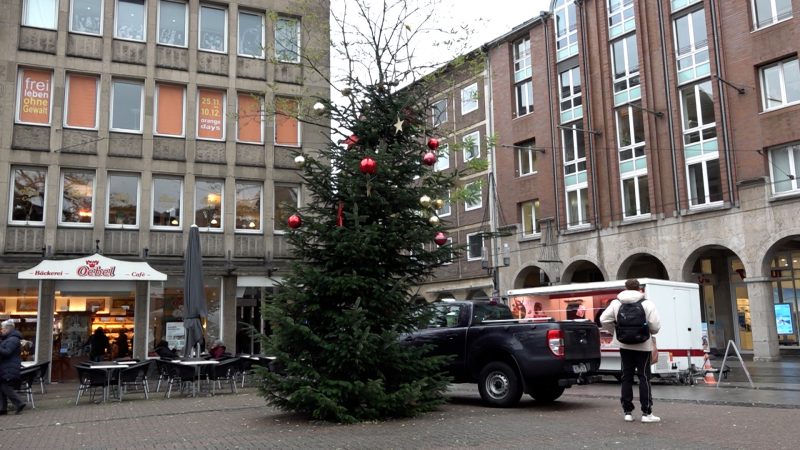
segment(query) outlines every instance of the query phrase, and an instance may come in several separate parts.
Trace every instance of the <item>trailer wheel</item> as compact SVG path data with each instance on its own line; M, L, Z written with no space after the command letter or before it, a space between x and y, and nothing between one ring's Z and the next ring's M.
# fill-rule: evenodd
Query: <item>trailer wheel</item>
M510 407L516 405L521 397L522 393L522 388L520 380L515 370L506 363L498 362L493 362L486 365L481 371L478 384L480 395L484 402L491 406L498 407Z
M558 399L562 395L565 390L565 386L559 386L556 380L554 380L537 383L531 390L530 395L539 403L550 403Z

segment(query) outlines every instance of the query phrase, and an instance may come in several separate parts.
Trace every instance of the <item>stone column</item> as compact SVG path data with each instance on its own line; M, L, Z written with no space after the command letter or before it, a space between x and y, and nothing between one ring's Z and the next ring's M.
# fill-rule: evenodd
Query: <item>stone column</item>
M225 343L227 352L236 353L236 329L237 325L236 316L236 298L237 276L223 276L223 296L221 299L221 312L220 316L221 332L221 340Z
M41 363L52 360L55 299L55 280L41 280L39 284L38 319L37 326L35 348L35 363ZM52 370L52 363L50 368Z
M146 359L148 351L147 347L148 327L148 320L149 282L145 281L137 281L135 285L134 320L134 333L132 353L133 358L142 360Z
M745 281L747 285L750 305L751 322L753 341L754 361L778 361L780 357L778 338L775 322L774 304L771 279L764 277L748 278Z

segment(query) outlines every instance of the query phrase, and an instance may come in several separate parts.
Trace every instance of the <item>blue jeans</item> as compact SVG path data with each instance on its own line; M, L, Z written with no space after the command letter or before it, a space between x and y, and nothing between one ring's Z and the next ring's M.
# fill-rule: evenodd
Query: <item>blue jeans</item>
M640 351L624 349L620 349L622 368L621 402L623 409L626 414L631 413L635 408L633 402L633 382L634 372L638 376L639 384L639 397L642 413L646 415L652 414L652 403L651 388L649 380L649 371L651 351Z

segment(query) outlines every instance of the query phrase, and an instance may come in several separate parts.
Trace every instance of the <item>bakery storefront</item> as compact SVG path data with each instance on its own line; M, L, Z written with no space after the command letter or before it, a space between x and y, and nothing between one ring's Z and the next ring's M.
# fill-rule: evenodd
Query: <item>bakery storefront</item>
M152 268L148 263L117 260L98 254L90 256L67 260L43 260L36 266L18 273L16 280L9 279L0 292L0 316L14 320L26 343L23 358L31 361L42 362L52 360L52 379L58 380L72 376L70 368L75 363L87 358L86 345L89 335L98 328L102 328L108 336L111 344L110 358L128 356L142 359L147 356L148 336L148 310L152 285L164 285L168 276Z

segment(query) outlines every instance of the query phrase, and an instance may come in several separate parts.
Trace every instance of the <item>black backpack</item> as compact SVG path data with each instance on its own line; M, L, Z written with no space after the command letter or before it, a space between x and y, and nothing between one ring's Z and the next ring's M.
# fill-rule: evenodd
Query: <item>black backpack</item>
M621 303L617 316L615 330L617 339L620 343L627 344L636 344L646 342L650 337L650 333L645 310L642 304L644 298L634 303Z

